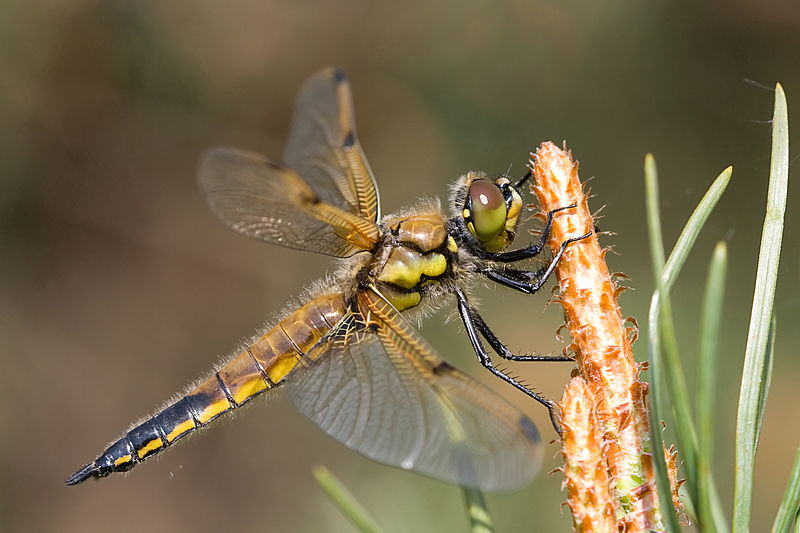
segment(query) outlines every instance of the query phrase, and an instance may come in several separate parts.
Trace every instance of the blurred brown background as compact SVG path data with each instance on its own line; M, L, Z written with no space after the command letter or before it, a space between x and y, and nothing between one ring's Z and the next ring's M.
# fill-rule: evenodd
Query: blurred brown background
M467 528L458 488L374 464L327 438L277 394L131 473L72 488L64 487L64 478L99 452L107 442L206 370L332 264L328 259L248 241L223 228L212 216L195 188L195 164L204 147L227 143L279 157L295 93L304 79L325 65L341 65L352 79L361 139L379 181L385 213L425 195L446 195L448 182L469 169L522 172L528 154L541 140L567 141L592 183L594 209L607 204L600 227L618 234L603 241L616 247L610 266L631 276L634 290L623 295L624 312L644 320L652 282L647 250L641 167L645 152L655 152L659 165L666 240L670 245L708 184L729 163L735 166L733 181L681 277L674 299L688 376L692 379L699 298L712 245L721 238L730 241L731 263L720 383L717 475L724 500L731 500L733 421L768 173L772 93L746 81L785 84L794 126L800 123L800 9L795 2L529 2L525 1L379 4L375 2L147 2L59 0L38 3L6 2L0 10L0 353L0 531L352 531L312 481L311 466L325 463L341 478L389 531L453 531ZM777 305L779 328L775 374L757 467L754 530L763 530L775 511L800 434L797 411L799 294L796 201L791 198ZM561 464L551 443L543 473L525 491L488 496L499 531L568 531L559 475L546 472ZM554 336L561 317L555 305L542 312L546 296L527 297L492 288L481 292L487 317L513 349L546 352L562 349ZM428 321L425 332L447 359L492 386L535 417L547 440L553 437L543 409L493 380L478 366L457 323L443 324L446 312ZM513 367L541 391L558 398L571 368L544 364ZM636 357L646 357L640 340Z

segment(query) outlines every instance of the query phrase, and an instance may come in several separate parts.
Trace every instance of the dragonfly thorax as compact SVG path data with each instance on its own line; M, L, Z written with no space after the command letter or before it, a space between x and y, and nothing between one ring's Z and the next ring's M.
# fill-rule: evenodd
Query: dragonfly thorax
M382 253L378 254L370 269L371 277L379 286L383 295L400 311L417 306L431 288L452 277L454 255L457 250L453 239L448 235L444 218L439 212L425 212L391 218L384 221L386 232Z

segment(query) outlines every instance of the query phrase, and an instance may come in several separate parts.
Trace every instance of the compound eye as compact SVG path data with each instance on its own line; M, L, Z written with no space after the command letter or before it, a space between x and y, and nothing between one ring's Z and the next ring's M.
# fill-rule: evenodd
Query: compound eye
M487 242L500 234L505 225L507 212L506 203L502 193L493 182L483 179L477 179L469 186L469 194L472 204L471 217L475 235L481 242Z

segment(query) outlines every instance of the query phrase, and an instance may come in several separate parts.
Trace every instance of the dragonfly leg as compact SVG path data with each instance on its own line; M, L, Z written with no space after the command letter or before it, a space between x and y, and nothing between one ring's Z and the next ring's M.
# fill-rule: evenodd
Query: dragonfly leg
M525 175L521 178L515 183L514 184L514 188L518 190L528 179L532 177L532 171L528 170Z
M532 294L538 291L546 282L552 274L554 270L564 253L569 244L583 239L589 237L592 233L590 232L582 236L571 238L561 243L559 250L553 259L544 267L536 271L527 271L512 269L505 269L489 267L481 272L494 282L527 294Z
M491 329L477 310L467 304L468 313L474 327L484 338L498 355L505 359L518 362L542 361L563 362L574 362L575 359L567 356L555 355L518 355L511 352L502 342Z
M458 309L473 348L480 363L493 374L545 406L548 410L552 424L558 435L562 434L558 411L558 406L555 402L528 388L518 380L502 370L495 367L488 352L481 341L480 335L484 336L493 348L504 358L515 360L533 360L568 361L572 359L555 356L514 356L499 340L491 331L477 312L471 307L462 291L458 290L456 293L458 301ZM534 359L518 359L514 357L531 357ZM498 348L502 346L502 351Z
M495 253L489 252L480 253L481 258L499 262L514 262L537 256L544 248L551 231L554 214L564 210L576 208L576 204L570 205L554 209L548 212L546 216L546 220L540 236L539 241L525 248L520 249L507 252L499 252ZM572 242L589 236L591 233L586 235L564 242Z
M527 294L532 294L539 290L544 284L546 280L545 276L550 264L536 271L527 271L508 268L487 267L480 272L487 277L487 278L499 284Z

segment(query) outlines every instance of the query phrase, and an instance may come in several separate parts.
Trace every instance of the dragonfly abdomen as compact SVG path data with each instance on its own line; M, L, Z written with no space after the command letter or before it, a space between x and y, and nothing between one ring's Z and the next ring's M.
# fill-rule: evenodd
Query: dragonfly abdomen
M103 477L113 472L124 472L165 449L186 435L206 425L219 416L243 405L256 396L275 387L291 372L307 351L322 338L345 313L344 299L341 294L319 296L288 315L267 332L255 339L209 377L191 389L180 399L133 428L111 445L93 462L72 475L67 481L67 485L74 485L92 477Z

